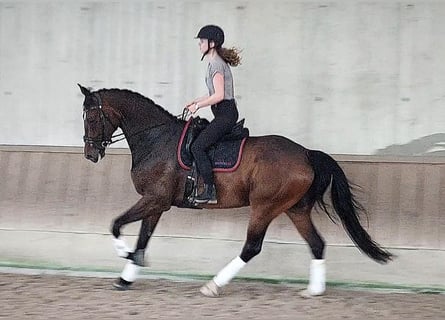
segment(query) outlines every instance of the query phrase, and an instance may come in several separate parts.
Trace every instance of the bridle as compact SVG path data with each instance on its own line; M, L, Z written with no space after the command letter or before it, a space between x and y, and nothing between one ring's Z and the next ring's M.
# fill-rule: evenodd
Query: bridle
M115 143L126 139L124 133L120 133L113 135L108 139L105 138L105 130L106 122L108 122L113 128L117 127L112 122L103 110L102 106L102 102L101 98L99 94L94 94L94 96L98 101L98 105L88 108L83 107L83 119L85 120L88 112L94 110L98 110L102 128L100 136L97 138L93 138L86 135L83 136L83 141L93 147L101 151L105 150L108 146ZM167 123L163 123L153 126L149 127L139 131L126 138L128 139L131 137L155 128L165 125ZM191 112L185 107L182 114L177 115L176 118L184 120L191 116Z
M104 150L110 145L117 142L125 139L124 134L120 133L116 135L112 135L110 139L105 139L105 127L107 121L114 128L116 127L104 112L102 106L102 102L99 94L95 94L94 96L98 101L98 105L87 109L84 105L83 114L84 121L85 120L88 112L94 110L99 110L99 115L101 122L102 128L100 136L97 138L93 138L86 135L83 136L83 141L93 147L99 150ZM118 137L122 137L114 140L113 139Z

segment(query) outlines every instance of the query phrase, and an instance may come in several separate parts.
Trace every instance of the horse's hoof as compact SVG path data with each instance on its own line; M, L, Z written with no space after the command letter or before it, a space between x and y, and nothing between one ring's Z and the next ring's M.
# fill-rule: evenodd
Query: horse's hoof
M308 299L318 297L324 294L324 291L320 292L314 292L308 289L305 289L301 291L300 290L299 295L303 298L304 298Z
M113 283L113 287L118 290L122 291L129 290L132 284L132 282L127 281L121 278L119 278Z
M222 288L218 287L214 281L212 280L211 280L201 287L200 290L201 294L202 294L207 297L217 297L221 295Z

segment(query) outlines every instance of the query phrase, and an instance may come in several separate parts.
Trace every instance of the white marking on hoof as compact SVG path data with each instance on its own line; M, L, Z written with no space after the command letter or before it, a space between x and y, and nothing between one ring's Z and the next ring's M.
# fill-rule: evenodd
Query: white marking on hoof
M219 272L213 279L213 280L218 287L222 287L228 284L235 276L246 264L239 256L234 259Z
M201 287L200 290L201 294L202 294L207 297L217 297L221 295L221 293L222 289L216 285L216 283L212 280L211 280Z
M326 268L324 259L312 259L310 267L310 274L308 288L300 292L300 296L304 298L311 298L322 295L324 294L326 286Z
M140 267L136 265L131 261L128 261L125 266L123 272L122 270L121 278L126 281L129 282L133 282L136 280Z
M126 258L127 258L128 254L130 251L129 247L126 244L123 239L118 239L114 238L113 240L114 246L119 257Z

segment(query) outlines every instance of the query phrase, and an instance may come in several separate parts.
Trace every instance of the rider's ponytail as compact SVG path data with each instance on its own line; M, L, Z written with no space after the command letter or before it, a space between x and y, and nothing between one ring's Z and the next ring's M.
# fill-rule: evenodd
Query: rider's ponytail
M225 62L231 66L237 66L241 64L241 58L240 54L241 50L237 49L238 48L233 47L229 49L222 47L218 47L220 48L216 48L217 52Z

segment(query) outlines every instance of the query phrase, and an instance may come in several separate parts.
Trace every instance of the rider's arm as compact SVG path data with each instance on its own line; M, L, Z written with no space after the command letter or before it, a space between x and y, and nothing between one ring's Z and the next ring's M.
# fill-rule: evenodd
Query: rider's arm
M209 106L216 104L220 102L224 99L224 77L220 72L216 72L214 75L212 80L215 91L215 93L209 96L205 97L202 98L205 98L199 101L195 101L192 112L196 112L197 109Z

